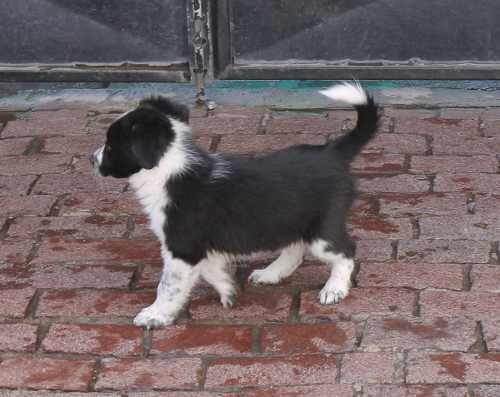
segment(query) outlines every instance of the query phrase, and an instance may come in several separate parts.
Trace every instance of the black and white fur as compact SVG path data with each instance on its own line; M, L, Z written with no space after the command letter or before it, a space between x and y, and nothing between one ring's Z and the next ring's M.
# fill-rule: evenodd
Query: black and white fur
M349 164L365 144L374 136L378 122L377 105L358 84L342 84L321 92L328 97L355 106L358 113L357 125L350 133L323 145L297 145L253 159L217 154L208 154L194 144L191 136L186 108L162 97L143 100L136 109L124 115L109 127L106 143L90 157L95 170L103 176L127 177L149 217L151 228L162 243L161 252L164 264L155 302L137 315L134 321L135 325L148 327L171 324L188 300L191 290L201 276L216 289L225 308L232 305L236 289L228 266L237 259L268 251L280 251L278 258L265 268L253 272L249 278L253 283L276 284L293 273L301 265L306 249L331 268L331 275L318 296L322 304L337 303L349 293L355 248L346 231L346 218L354 197L354 182L349 173Z

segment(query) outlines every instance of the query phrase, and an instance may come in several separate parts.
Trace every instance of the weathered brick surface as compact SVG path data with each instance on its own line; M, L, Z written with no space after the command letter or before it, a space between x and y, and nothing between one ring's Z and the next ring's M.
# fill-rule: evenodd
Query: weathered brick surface
M29 114L22 119L14 121L10 121L2 132L2 137L40 136L62 135L73 134L85 134L85 129L87 110L68 110L48 111L34 112Z
M407 289L393 288L351 288L349 295L338 304L334 305L320 305L318 295L319 291L314 291L303 293L301 299L300 315L306 320L329 319L363 319L373 315L383 316L396 315L412 315L414 309L415 293Z
M392 383L395 370L396 356L390 353L385 353L373 352L366 353L354 353L348 354L343 357L340 381L343 383Z
M398 259L402 261L427 263L487 263L489 259L490 243L486 241L464 240L407 240L399 242L398 251Z
M114 109L101 107L90 113L85 109L23 113L20 121L0 112L0 122L9 121L0 139L0 374L0 397L106 396L159 397L378 396L465 396L470 389L477 396L499 396L500 363L500 295L497 244L500 234L500 224L496 220L500 202L499 158L500 148L500 109L384 109L378 136L351 165L362 194L354 203L348 226L357 246L356 260L360 265L356 286L339 305L319 305L318 293L330 275L330 267L307 255L304 263L293 275L275 286L254 286L246 281L252 270L269 264L276 255L240 264L236 277L241 291L233 309L223 309L216 293L206 282L200 282L178 324L146 331L131 324L134 316L154 300L162 265L159 244L126 181L93 176L87 155L103 143L107 127L133 103ZM297 143L322 143L356 125L356 113L351 110L289 111L220 105L209 112L202 106L190 113L195 142L206 149L257 155Z
M250 327L238 326L185 325L167 327L160 329L154 331L153 335L151 352L154 354L171 353L185 353L195 355L199 354L208 355L232 355L249 354L252 349L252 330Z
M426 290L421 293L420 300L421 312L422 316L461 317L478 320L485 319L495 319L500 318L500 293L476 292L464 292L433 290Z
M51 352L75 354L125 355L136 355L143 353L142 340L143 334L142 329L131 325L99 325L79 324L75 325L65 324L53 324L43 342L42 347L45 352Z
M17 139L6 139L0 140L0 156L18 156L23 154L32 140L32 138L21 138ZM0 128L1 131L1 125Z
M410 353L408 357L408 368L407 383L414 383L493 383L497 382L500 376L500 356L494 353L475 354L431 352L426 353Z
M497 172L498 168L498 161L496 157L492 155L464 156L413 156L411 159L410 171L417 173L429 173L431 174L445 172L462 173Z
M12 324L0 324L0 351L15 352L31 352L35 350L37 326L28 324L23 324L16 323Z
M0 289L0 316L21 318L24 317L27 307L35 292L35 290L31 288L18 288L16 289Z
M368 351L377 351L381 350L396 351L403 351L411 349L433 349L447 351L465 351L476 342L476 322L472 320L436 317L431 319L427 318L423 319L399 317L376 319L369 319L364 330L361 348Z
M262 352L268 352L288 354L305 353L324 353L350 351L354 349L356 332L354 324L349 322L334 322L336 323L316 324L303 324L279 326L268 326L263 328L261 332L262 343Z
M391 262L389 263L361 263L359 272L357 278L358 285L365 287L407 287L416 289L435 288L440 288L456 290L462 290L464 281L463 276L464 269L462 265L456 264L437 264L417 263Z
M107 359L103 360L103 367L96 383L96 390L108 389L119 390L148 389L158 389L162 388L179 389L190 389L198 387L201 367L201 361L196 358L176 358L178 359L160 360L128 359Z
M154 293L129 293L125 291L93 290L61 290L59 291L47 291L42 294L36 313L36 317L70 317L85 318L89 317L98 318L108 318L112 316L129 317L133 317L143 308L154 302Z
M65 155L52 155L40 154L42 155L24 156L20 156L9 158L0 158L0 174L5 176L26 175L31 175L61 173L68 170L71 160L71 156Z
M265 321L283 321L287 319L290 313L291 297L289 294L281 292L272 292L265 290L248 290L239 295L235 304L230 310L224 309L220 303L219 297L214 294L202 294L191 299L189 307L193 319L198 320L204 320L208 319L221 321L228 320L248 322L257 319Z
M337 374L337 360L334 356L322 355L304 355L300 356L274 357L239 359L218 359L208 364L205 387L210 388L220 387L249 386L285 385L290 383L290 379L295 384L335 383L335 378Z
M112 288L127 287L134 271L133 267L129 267L118 265L92 266L82 265L69 265L49 263L29 265L6 265L0 268L0 287L14 288L12 287L59 288L65 289L74 288Z
M43 196L36 196L18 197L12 196L0 197L0 214L13 217L18 216L47 216L52 206L55 202L57 198L53 196L45 195Z
M30 357L18 356L20 357L7 358L0 362L0 388L11 388L52 389L72 391L85 391L92 377L92 370L94 363L87 360L74 360Z

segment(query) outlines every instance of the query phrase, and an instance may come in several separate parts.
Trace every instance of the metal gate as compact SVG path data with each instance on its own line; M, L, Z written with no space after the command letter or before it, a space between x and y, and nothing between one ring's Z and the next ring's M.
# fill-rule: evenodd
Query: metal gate
M194 81L201 90L204 83L213 79L363 79L500 79L500 2L495 0L167 0L3 0L0 4L0 81Z

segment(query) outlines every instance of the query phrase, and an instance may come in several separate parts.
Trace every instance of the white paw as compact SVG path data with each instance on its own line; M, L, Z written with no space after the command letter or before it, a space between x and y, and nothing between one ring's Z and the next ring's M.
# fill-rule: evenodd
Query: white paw
M233 295L223 295L225 296L221 296L220 299L221 303L224 308L229 308L233 307L234 303L235 296Z
M143 309L134 319L134 324L137 326L142 326L148 329L152 327L158 327L173 324L175 317L167 314L163 313L158 308L152 305Z
M278 284L281 280L279 273L270 271L266 268L263 269L258 269L253 271L250 275L248 279L251 282L255 284Z
M320 292L319 295L319 299L321 304L336 304L340 302L344 298L348 295L350 284L349 282L339 283L341 282L330 282L329 280Z

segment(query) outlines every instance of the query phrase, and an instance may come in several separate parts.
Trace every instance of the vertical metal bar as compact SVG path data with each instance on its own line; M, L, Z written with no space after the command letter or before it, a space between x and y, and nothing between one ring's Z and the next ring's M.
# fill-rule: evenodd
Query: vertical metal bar
M211 27L209 0L187 0L188 30L189 46L191 50L191 59L190 66L191 72L197 91L197 102L202 103L206 102L205 91L205 84L213 79L213 62L212 57L213 49L211 37L212 32Z

